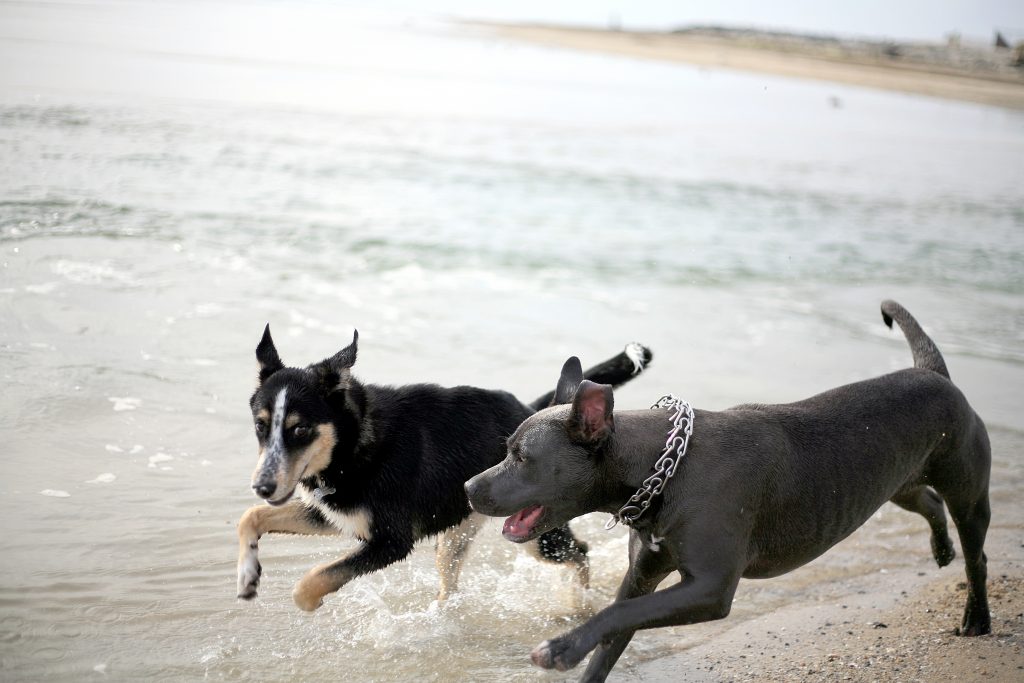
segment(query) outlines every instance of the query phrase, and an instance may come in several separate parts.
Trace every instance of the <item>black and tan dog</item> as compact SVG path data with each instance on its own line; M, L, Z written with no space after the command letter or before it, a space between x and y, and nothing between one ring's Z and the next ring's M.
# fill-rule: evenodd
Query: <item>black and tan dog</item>
M988 493L990 453L986 428L950 378L939 350L904 308L888 300L881 305L885 324L897 320L911 346L916 367L834 389L803 401L782 405L743 405L720 412L696 410L688 450L655 503L631 525L629 567L614 604L570 632L537 646L531 657L542 668L570 669L596 648L582 680L603 681L636 630L720 619L727 616L740 578L770 578L804 565L853 532L887 501L924 516L930 525L933 556L940 567L950 563L955 554L948 532L943 500L956 524L965 558L968 592L960 634L972 636L990 633L984 543L990 516ZM612 388L583 380L576 359L569 359L557 386L555 406L529 417L509 440L506 460L466 483L473 509L495 517L509 515L503 534L522 543L591 510L615 513L638 490L664 449L668 421L664 410L613 412ZM652 593L663 579L676 570L683 580L672 587Z
M273 343L268 325L256 351L259 368L258 386L250 401L259 445L259 459L251 481L254 492L269 503L248 509L239 522L238 598L255 598L262 570L258 558L258 538L267 533L324 535L349 534L363 542L350 556L313 568L295 586L292 597L299 607L310 612L321 606L323 598L358 576L381 569L408 556L417 540L438 534L437 563L441 579L440 601L455 591L466 548L484 518L470 511L463 486L466 480L502 460L505 440L528 415L550 404L554 391L526 406L507 392L467 387L446 388L424 384L395 387L362 384L350 374L356 360L358 333L350 345L330 358L304 368L285 368ZM584 587L588 581L586 546L574 538L567 525L562 525L541 536L535 549L540 558L572 565ZM638 344L629 344L623 352L587 372L592 379L617 385L634 377L651 359L651 351Z

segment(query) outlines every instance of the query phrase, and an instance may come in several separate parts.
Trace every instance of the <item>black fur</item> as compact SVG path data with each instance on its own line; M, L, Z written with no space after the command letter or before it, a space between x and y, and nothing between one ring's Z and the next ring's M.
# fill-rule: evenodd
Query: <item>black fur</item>
M276 397L286 388L287 413L301 415L301 424L310 424L314 430L306 439L310 443L329 422L337 437L328 465L318 472L307 472L300 482L306 490L334 491L323 496L324 505L339 513L369 512L370 536L357 552L327 568L348 578L371 572L405 558L419 539L439 534L465 520L471 512L463 483L503 459L506 439L535 410L507 392L464 386L445 388L431 384L416 384L397 387L362 384L349 372L356 359L357 335L350 346L323 362L302 369L284 367L271 340L268 326L257 350L261 382L249 401L255 418L263 409L272 414ZM587 550L565 525L547 532L540 540L541 556L555 562ZM631 379L637 370L624 352L591 370L605 381L620 384ZM301 449L306 444L286 432L284 442L289 457L302 458ZM330 525L328 519L312 507L307 521L320 528ZM240 590L240 597L255 597L255 585ZM267 426L257 433L261 446L266 447ZM286 492L270 502L281 506L291 495ZM645 364L651 357L650 350L640 347ZM256 491L265 496L254 480Z

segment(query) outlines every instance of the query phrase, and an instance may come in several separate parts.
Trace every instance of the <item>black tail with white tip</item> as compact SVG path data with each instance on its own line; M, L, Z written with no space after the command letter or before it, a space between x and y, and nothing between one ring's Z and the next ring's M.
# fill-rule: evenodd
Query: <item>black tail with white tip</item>
M606 384L616 387L626 383L644 370L654 357L650 349L636 342L628 343L624 350L615 356L589 369L583 374L583 378L599 384ZM547 393L530 403L530 407L537 411L555 404L555 390Z

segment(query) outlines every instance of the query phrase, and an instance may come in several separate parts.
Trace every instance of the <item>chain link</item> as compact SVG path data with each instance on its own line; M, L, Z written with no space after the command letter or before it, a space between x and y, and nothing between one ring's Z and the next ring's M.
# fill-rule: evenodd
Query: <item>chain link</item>
M694 424L694 413L689 403L669 393L657 401L650 409L670 409L674 411L671 417L672 426L668 432L665 448L654 466L654 472L646 479L638 490L605 525L605 529L611 529L619 522L629 526L636 522L650 506L656 496L660 494L667 482L675 473L686 452Z

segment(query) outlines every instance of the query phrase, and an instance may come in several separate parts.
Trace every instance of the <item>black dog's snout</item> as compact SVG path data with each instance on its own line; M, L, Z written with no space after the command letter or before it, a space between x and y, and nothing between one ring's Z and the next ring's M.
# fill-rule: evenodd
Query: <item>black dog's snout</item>
M268 482L260 482L253 484L253 488L256 494L260 497L266 499L273 495L276 490L277 486L276 482L270 481Z

